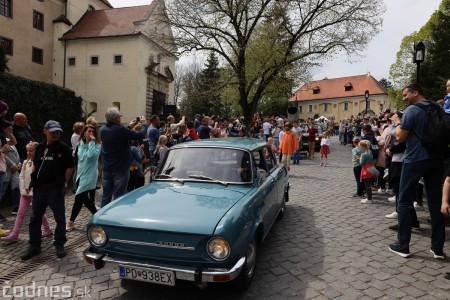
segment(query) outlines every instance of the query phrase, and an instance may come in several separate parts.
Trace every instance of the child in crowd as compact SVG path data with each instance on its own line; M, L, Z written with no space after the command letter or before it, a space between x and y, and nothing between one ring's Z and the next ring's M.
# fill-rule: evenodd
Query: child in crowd
M329 148L330 142L329 135L329 131L324 131L321 141L320 146L321 144L320 151L321 158L320 161L320 166L327 166L327 155L330 154L330 150Z
M361 167L361 181L363 181L367 198L360 200L361 203L373 203L372 196L372 178L375 178L374 174L369 171L369 168L372 167L376 170L374 164L374 160L370 149L371 145L370 141L366 140L359 141L359 146L362 152L359 158L359 160Z
M19 178L19 186L21 194L19 210L17 216L14 227L12 232L5 237L0 238L2 241L9 242L17 242L19 235L24 219L26 213L30 207L32 199L33 192L29 187L31 180L31 175L34 166L33 161L35 154L35 150L38 144L37 142L31 142L26 146L26 150L28 158L24 161ZM52 229L51 229L46 215L44 214L42 218L42 237L46 237L52 235Z
M357 186L357 192L351 197L362 197L364 192L364 186L362 182L361 181L361 166L359 160L360 155L361 157L361 150L359 146L359 142L362 140L358 137L354 137L353 139L353 143L354 147L352 150L352 157L353 169L356 182Z
M290 165L292 154L298 149L299 145L297 138L295 134L292 130L292 126L293 127L291 123L286 123L284 126L284 132L280 145L280 150L282 154L282 158L281 163L287 167L288 171L290 171Z
M270 136L267 140L268 143L271 147L272 151L276 154L280 153L279 152L277 148L274 144L274 139L271 137Z
M156 163L156 167L159 167L159 165L161 161L164 157L168 149L167 144L168 140L167 136L163 135L162 134L159 138L158 142L155 149L154 156Z

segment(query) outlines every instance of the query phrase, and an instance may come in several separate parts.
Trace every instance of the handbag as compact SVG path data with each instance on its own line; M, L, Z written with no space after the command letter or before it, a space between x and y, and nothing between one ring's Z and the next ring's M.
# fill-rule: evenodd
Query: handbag
M376 179L379 175L380 174L378 170L375 166L371 165L373 166L369 166L367 169L367 171L371 173Z

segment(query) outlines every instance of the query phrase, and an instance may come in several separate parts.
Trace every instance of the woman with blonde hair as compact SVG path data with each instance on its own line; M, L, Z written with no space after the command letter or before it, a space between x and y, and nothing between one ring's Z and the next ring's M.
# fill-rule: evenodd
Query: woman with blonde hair
M163 135L161 135L156 146L154 153L155 160L156 162L155 166L158 168L161 162L165 155L168 150L167 144L168 140L167 136Z
M375 178L379 175L373 173L377 171L374 165L374 161L370 147L371 147L371 142L368 140L362 140L358 143L361 150L361 154L358 158L362 169L361 172L361 176L360 180L364 183L365 190L367 198L361 200L360 202L365 204L369 203L373 203L372 196L372 189L371 185L374 177Z

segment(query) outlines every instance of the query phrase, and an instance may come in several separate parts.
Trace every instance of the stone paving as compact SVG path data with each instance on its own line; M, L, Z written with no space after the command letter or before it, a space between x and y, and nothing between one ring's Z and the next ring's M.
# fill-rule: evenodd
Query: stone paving
M259 250L256 273L253 283L246 292L236 292L230 284L211 285L202 290L189 282L177 282L175 288L137 282L124 283L120 280L116 269L106 268L97 271L91 266L82 261L82 252L87 246L84 227L90 216L84 207L75 224L76 229L68 234L68 255L62 259L56 258L50 237L43 240L43 254L29 262L21 262L20 257L27 248L28 226L24 224L19 242L12 244L0 243L0 299L51 299L98 299L450 299L450 281L444 279L443 274L450 271L449 259L442 261L434 259L429 251L431 229L426 220L428 212L419 210L420 230L413 230L410 250L414 255L406 260L388 251L388 244L395 241L396 233L386 228L396 222L383 216L394 211L394 205L386 200L389 195L380 195L374 192L374 204L360 204L358 199L348 197L355 191L350 154L351 148L339 145L336 137L332 137L331 153L327 167L320 167L318 156L314 160L304 159L290 171L292 187L284 218L277 223ZM1 211L8 219L4 224L5 229L13 227L14 217L9 215L10 209L6 208ZM69 215L74 196L67 195L66 215ZM450 228L446 226L447 242L450 235ZM49 220L54 225L50 210ZM450 252L448 245L444 251Z

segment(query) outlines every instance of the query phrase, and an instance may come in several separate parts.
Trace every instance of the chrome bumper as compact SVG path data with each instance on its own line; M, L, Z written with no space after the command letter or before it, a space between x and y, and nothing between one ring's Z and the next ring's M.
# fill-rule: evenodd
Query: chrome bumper
M209 268L195 267L175 266L161 263L155 264L151 264L143 263L138 261L117 259L111 257L107 255L99 254L90 251L90 247L83 251L83 254L85 262L92 264L98 269L102 268L105 264L133 266L143 268L149 268L158 270L173 271L177 279L195 282L197 285L206 282L221 282L234 280L240 273L245 262L245 257L240 258L234 266L229 269L225 268Z

